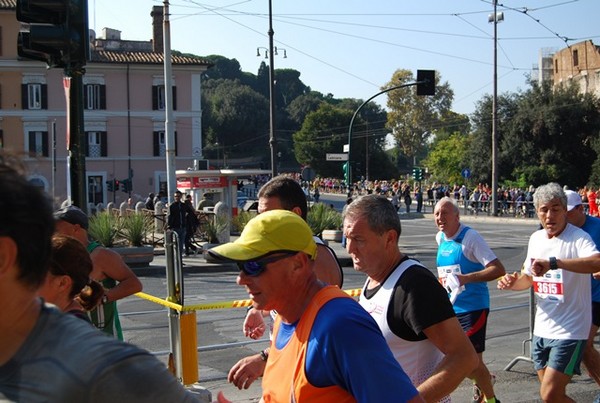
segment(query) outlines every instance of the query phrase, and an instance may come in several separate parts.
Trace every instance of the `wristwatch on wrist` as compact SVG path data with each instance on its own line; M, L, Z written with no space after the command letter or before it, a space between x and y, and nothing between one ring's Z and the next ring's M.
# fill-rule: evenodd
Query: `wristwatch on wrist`
M268 357L268 353L266 352L266 348L265 350L261 350L260 352L260 356L262 361L267 361Z
M549 262L550 270L554 270L558 269L557 261L556 257L549 257Z

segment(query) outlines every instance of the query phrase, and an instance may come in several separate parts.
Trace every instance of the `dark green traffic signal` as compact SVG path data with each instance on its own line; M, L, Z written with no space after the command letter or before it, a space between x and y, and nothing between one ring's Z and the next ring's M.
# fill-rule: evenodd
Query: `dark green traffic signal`
M127 178L128 179L123 179L121 182L121 190L124 192L128 193L132 191L132 183L131 179Z
M413 178L415 181L419 181L423 180L423 169L418 167L413 167L412 174Z
M89 58L89 38L87 0L17 0L17 20L29 24L19 33L17 45L19 56L27 58L46 62L49 67L76 68L84 66Z
M350 181L350 165L348 161L343 164L344 180L347 186L350 186L349 179Z

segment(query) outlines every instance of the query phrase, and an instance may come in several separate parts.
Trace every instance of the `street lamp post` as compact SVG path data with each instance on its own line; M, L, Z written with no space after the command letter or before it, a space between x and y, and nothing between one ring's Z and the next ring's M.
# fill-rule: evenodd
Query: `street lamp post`
M274 87L274 81L275 77L274 72L274 49L273 40L274 32L272 24L272 0L269 0L269 29L268 33L269 39L269 92L270 114L270 135L269 140L271 155L271 164L272 178L276 176L277 167L276 166L276 148L275 125L275 110Z
M493 59L493 86L492 109L492 181L492 216L498 216L498 196L497 192L498 188L498 155L497 116L497 25L499 21L503 21L504 18L503 13L497 13L497 0L494 0L494 9L493 14L488 16L488 22L493 23L494 44Z

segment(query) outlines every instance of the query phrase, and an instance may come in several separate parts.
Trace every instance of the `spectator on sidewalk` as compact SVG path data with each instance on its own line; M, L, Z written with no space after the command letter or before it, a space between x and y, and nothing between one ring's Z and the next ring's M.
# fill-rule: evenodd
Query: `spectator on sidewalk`
M580 363L589 334L592 321L591 305L591 273L600 271L600 253L590 236L583 230L567 222L567 198L561 187L554 182L537 188L533 196L533 203L538 217L543 227L531 235L522 273L506 274L498 283L498 289L523 290L533 287L536 295L536 313L533 332L532 351L534 366L541 384L540 393L542 400L548 402L573 401L566 393L566 388L574 374L580 374Z
M179 255L182 256L184 253L184 247L186 239L187 230L188 214L193 214L189 207L182 200L182 192L177 189L174 193L174 201L168 206L167 228L173 231L177 234Z
M142 285L138 278L125 263L118 253L108 248L103 247L100 243L89 239L88 232L89 221L87 216L82 210L75 206L67 206L55 212L54 216L56 220L56 232L74 237L82 243L90 254L93 264L93 269L90 277L101 283L105 290L101 305L90 311L90 317L94 325L106 333L123 340L123 336L118 314L116 301L141 291Z
M444 197L437 202L434 211L434 219L439 232L435 235L438 248L436 261L439 281L448 289L453 288L453 293L449 293L454 310L464 331L468 336L478 356L478 367L468 377L473 380L474 384L473 402L495 403L499 401L495 398L492 377L483 360L483 354L485 347L487 322L490 308L490 300L487 282L495 280L505 274L505 269L503 265L478 232L460 222L459 208L456 200L449 197ZM448 283L448 279L452 279L452 288Z
M359 302L376 321L395 357L407 373L425 400L429 402L450 400L449 394L477 367L477 356L472 345L460 326L446 292L432 272L400 251L398 241L401 231L401 224L395 209L387 198L376 195L366 195L358 198L347 207L344 216L344 232L347 238L347 249L356 270L366 274L367 278L359 297Z
M273 331L273 339L262 382L263 400L267 402L303 401L353 402L424 402L400 366L393 357L374 321L354 300L336 286L328 286L317 279L314 270L317 247L310 228L298 214L283 210L272 210L259 215L248 222L239 238L234 242L218 246L208 251L214 258L237 263L240 270L236 283L245 287L253 301L253 307L263 310L276 310L278 314Z

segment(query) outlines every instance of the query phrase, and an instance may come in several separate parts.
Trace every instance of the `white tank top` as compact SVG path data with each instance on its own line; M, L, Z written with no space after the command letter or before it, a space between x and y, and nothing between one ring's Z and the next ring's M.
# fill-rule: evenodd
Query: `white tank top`
M387 311L394 291L394 287L405 270L414 265L421 265L416 261L407 258L393 272L382 285L380 289L368 300L364 294L369 280L365 282L359 298L360 305L374 318L394 356L416 387L429 378L443 358L443 353L428 339L417 341L408 341L395 335L390 328L387 319ZM440 402L451 402L450 396L446 396Z

